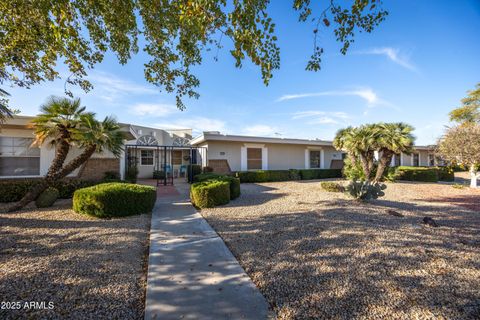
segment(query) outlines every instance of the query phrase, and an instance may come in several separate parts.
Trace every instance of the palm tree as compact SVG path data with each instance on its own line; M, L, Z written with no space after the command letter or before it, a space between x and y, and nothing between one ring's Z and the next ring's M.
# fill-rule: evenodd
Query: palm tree
M335 137L333 141L333 145L337 150L341 150L346 152L349 158L352 162L352 164L355 164L357 159L357 155L352 147L353 137L354 139L355 133L355 128L354 128L350 126L349 127L342 129L338 130Z
M374 125L364 125L359 127L349 127L339 130L333 142L334 148L341 150L346 151L354 166L359 160L366 179L368 180L372 172L374 161L374 153L376 146L376 132L374 129Z
M413 150L413 145L415 138L412 133L414 129L411 125L399 122L401 123L378 123L374 129L376 132L376 142L380 157L377 170L374 181L379 182L382 178L384 172L389 166L394 154L405 153L410 154Z
M74 135L80 125L81 118L85 113L86 108L82 106L79 98L72 100L67 98L51 96L41 108L41 113L31 122L34 126L35 139L34 144L38 146L44 144L47 140L50 145L55 148L55 157L45 177L47 181L54 177L52 176L61 169L71 147L75 141Z
M76 143L83 151L82 153L65 165L61 171L59 171L55 177L57 180L65 177L83 164L96 152L102 152L106 150L112 152L115 157L119 157L121 153L124 139L124 133L120 131L120 127L117 121L112 117L107 117L101 122L97 121L94 114L84 114L81 118L81 126L74 135Z
M43 112L34 120L36 139L34 143L41 145L47 141L56 148L56 155L44 179L29 190L25 196L18 202L9 208L8 211L15 211L20 209L30 202L36 199L48 186L65 177L83 164L96 152L101 152L105 150L111 151L115 156L119 156L121 151L124 137L116 120L107 116L103 122L98 122L95 118L95 113L85 112L85 108L80 106L80 99L71 100L64 98L57 98L53 97L41 108ZM83 150L81 154L65 164L66 159L69 151L72 146L76 146Z

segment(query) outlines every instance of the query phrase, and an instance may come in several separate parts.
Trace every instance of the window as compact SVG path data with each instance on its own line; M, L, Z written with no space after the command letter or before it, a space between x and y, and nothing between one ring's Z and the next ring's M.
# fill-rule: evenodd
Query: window
M413 166L414 166L418 167L419 165L419 153L413 153Z
M401 163L401 154L395 154L394 157L394 166L399 166L401 165L400 161Z
M40 149L37 147L31 147L33 140L32 138L2 137L0 137L0 176L21 176L40 175Z
M154 154L153 150L141 150L141 165L153 165L154 163Z
M250 170L258 170L262 169L262 149L260 148L247 148L247 169Z
M172 153L172 165L181 165L182 163L182 151L180 150L173 150Z
M320 168L320 151L310 151L310 168Z
M435 164L435 159L434 154L429 154L428 156L429 166L434 166Z

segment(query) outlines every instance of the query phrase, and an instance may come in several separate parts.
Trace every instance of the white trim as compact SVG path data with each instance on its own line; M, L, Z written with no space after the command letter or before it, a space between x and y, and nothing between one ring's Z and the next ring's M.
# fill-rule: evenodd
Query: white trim
M308 148L306 149L305 150L305 169L309 169L310 167L310 158L309 160L310 152Z
M247 147L242 146L241 149L241 171L247 171Z
M262 148L262 150L265 146L265 144L248 143L244 143L244 146L248 148Z
M401 152L400 155L400 166L403 166L403 152Z
M418 166L421 167L422 166L421 159L421 154L422 153L418 152Z
M45 177L42 175L20 175L18 176L0 176L0 180L3 179L25 179L34 178L38 178Z
M325 169L324 151L323 149L321 150L320 151L320 167L321 169Z
M262 170L268 170L268 148L262 148Z

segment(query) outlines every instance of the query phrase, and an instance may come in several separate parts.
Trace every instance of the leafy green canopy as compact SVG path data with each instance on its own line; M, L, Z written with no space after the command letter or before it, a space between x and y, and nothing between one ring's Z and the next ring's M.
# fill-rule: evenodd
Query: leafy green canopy
M120 63L125 64L139 49L139 43L145 43L141 49L151 56L144 69L146 80L162 89L176 94L177 105L180 109L184 108L182 97L199 98L195 88L199 86L199 80L192 72L192 67L202 63L202 51L221 48L223 39L229 39L233 45L231 52L237 67L241 67L244 60L248 58L251 62L260 67L263 81L267 86L272 76L272 72L280 67L280 54L275 33L275 25L268 13L269 0L125 0L121 1L99 0L11 0L0 2L0 83L9 82L19 86L28 87L46 80L51 81L60 76L56 64L64 61L71 73L66 82L80 87L87 91L93 87L86 78L88 69L92 68L103 59L106 52L110 50L115 53ZM332 29L338 41L342 43L341 53L345 54L353 41L356 32L371 32L386 16L387 12L382 9L380 0L350 0L348 6L342 5L333 0L312 4L310 0L293 0L293 10L299 12L299 20L303 22L312 20L314 27L314 41L313 52L305 69L319 71L323 49L317 42L318 29L322 26ZM314 12L314 8L322 11Z
M461 106L453 110L449 113L451 121L462 123L473 123L475 122L480 123L480 83L478 83L475 89L467 92L467 97L461 100Z

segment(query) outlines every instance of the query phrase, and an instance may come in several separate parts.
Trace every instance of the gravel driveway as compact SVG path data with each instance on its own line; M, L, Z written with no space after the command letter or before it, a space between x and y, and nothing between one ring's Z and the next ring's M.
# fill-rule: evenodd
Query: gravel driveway
M456 189L449 185L406 183L389 184L384 198L375 202L362 204L351 200L342 194L323 192L318 181L251 184L242 184L242 196L226 206L201 210L202 214L218 232L273 307L279 319L480 319L480 213L466 208L465 199L479 203L480 190ZM432 217L440 225L436 228L424 225L421 220L426 216Z
M16 213L0 213L0 301L5 302L21 302L22 310L7 310L12 304L1 303L0 319L26 318L43 319L142 319L144 306L145 273L150 215L142 215L119 219L102 220L81 215L73 212L69 201L64 201L60 205L47 209L29 209ZM45 306L38 306L24 309L24 302L45 302ZM53 302L54 309L48 309L48 302Z

